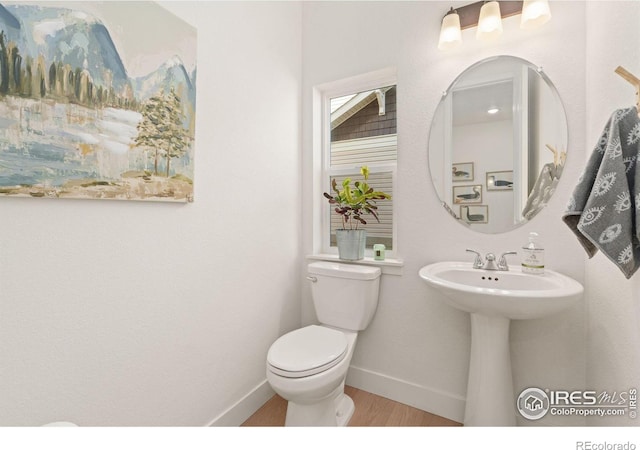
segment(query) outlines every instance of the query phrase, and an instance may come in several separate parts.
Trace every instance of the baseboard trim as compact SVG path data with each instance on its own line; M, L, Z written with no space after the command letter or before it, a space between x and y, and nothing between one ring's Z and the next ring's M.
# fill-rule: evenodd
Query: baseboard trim
M358 367L350 366L346 381L347 385L423 410L454 421L462 423L464 418L465 399L452 394L440 391ZM232 427L239 426L244 422L275 394L266 379L237 402L217 417L207 426L214 427Z
M275 394L275 393L269 384L266 379L258 385L241 399L224 412L217 417L207 426L214 427L235 427L239 426L244 422Z
M347 385L405 404L454 421L462 423L464 419L465 399L455 395L423 386L358 367L350 366L346 381Z

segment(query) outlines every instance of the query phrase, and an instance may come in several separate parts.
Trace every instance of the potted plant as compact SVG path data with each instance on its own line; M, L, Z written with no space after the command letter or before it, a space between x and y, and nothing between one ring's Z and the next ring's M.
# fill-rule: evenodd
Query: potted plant
M366 229L359 227L368 223L362 216L371 215L379 222L376 200L391 199L390 195L383 192L374 190L367 182L369 175L368 167L362 166L360 171L364 178L363 182L357 180L352 188L350 178L346 178L342 183L342 189L338 189L338 184L334 178L332 182L332 188L334 195L324 192L324 197L328 199L329 203L335 206L334 211L342 217L342 228L336 230L336 236L339 254L339 258L345 260L358 260L363 259L366 242Z

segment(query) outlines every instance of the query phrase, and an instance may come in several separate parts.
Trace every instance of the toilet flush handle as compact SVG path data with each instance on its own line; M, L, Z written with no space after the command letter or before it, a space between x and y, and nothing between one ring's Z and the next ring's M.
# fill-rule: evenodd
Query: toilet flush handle
M317 278L315 277L310 276L306 276L306 279L314 283L317 282Z

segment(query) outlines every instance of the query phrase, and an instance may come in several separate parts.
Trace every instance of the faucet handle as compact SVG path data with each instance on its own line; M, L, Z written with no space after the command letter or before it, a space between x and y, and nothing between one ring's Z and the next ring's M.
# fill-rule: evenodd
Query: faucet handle
M514 251L508 251L510 252L505 252L501 255L499 260L498 262L498 266L499 270L501 270L508 271L509 269L508 264L506 258L507 255L515 255L518 253Z
M473 264L473 268L480 268L484 265L483 264L480 253L474 250L470 249L466 249L466 252L474 253L475 254L475 258Z

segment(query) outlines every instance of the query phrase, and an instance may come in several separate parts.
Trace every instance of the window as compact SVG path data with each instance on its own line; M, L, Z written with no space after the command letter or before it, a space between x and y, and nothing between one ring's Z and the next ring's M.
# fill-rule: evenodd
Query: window
M332 179L336 179L339 186L346 177L356 181L363 179L359 169L366 165L369 169L369 183L373 188L391 194L392 200L377 201L379 224L373 216L365 216L367 235L366 249L371 249L374 244L384 244L392 257L395 247L394 237L395 233L393 206L393 192L397 161L396 84L386 84L364 90L354 89L350 93L337 95L329 93L324 94L324 112L323 129L325 140L323 151L322 185L324 192L330 192ZM341 219L327 203L323 208L323 252L336 253L336 243L335 230L341 226Z

